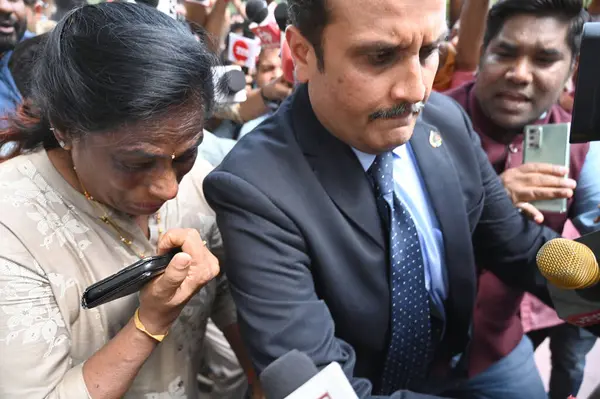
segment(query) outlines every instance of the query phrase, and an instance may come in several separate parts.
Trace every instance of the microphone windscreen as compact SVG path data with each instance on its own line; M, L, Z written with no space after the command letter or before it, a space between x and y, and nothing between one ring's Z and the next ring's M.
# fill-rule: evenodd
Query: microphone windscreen
M277 359L264 369L259 378L265 395L266 399L283 399L297 389L316 375L319 371L310 358L305 354L296 350L292 350L283 356Z
M264 0L249 0L246 4L245 12L248 19L252 22L259 24L263 22L267 18L268 14L268 6Z
M223 77L224 81L222 85L227 87L228 94L233 94L245 89L246 83L245 75L242 71L238 70L231 70L226 72Z
M286 2L282 2L277 5L274 11L274 16L277 24L281 32L285 32L285 30L288 24L288 6Z
M559 288L572 290L577 289L584 289L596 285L600 280L600 270L595 256L591 249L585 245L578 242L562 238L557 238L546 242L538 252L536 260L539 269L542 275L550 282Z

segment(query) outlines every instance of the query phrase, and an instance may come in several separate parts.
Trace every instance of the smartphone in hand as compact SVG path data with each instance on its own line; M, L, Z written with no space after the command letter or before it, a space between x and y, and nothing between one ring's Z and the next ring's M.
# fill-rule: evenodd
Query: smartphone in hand
M82 307L86 309L90 309L98 306L135 293L142 289L147 283L157 276L163 273L175 254L181 252L180 247L164 255L148 257L140 260L116 273L88 287L84 292L82 296Z

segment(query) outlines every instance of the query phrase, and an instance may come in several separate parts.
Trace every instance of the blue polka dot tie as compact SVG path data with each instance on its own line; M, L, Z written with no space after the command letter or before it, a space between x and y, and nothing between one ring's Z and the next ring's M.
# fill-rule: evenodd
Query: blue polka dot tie
M374 187L379 212L389 228L390 276L391 302L391 336L382 377L381 394L389 395L395 391L419 386L425 379L430 360L431 332L429 297L425 284L424 263L419 238L415 224L409 212L394 193L393 166L393 156L390 151L378 156L368 171Z

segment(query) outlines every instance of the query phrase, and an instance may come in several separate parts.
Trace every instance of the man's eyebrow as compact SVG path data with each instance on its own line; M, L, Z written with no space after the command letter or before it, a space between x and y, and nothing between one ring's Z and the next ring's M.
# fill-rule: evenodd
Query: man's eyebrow
M541 48L540 47L539 52L546 56L554 57L558 58L563 56L563 53L557 49L553 48Z
M535 51L539 54L549 57L553 58L558 59L563 57L563 53L558 49L550 47L544 47L539 44L535 44ZM504 40L499 40L499 42L495 44L495 47L510 52L514 53L519 52L520 48L518 44Z
M401 51L407 48L407 46L384 40L375 40L371 41L364 41L352 46L350 51L354 54L360 55L379 52L386 52ZM448 36L449 31L446 28L439 36L436 40L430 43L424 44L423 47L434 47L445 41Z
M351 47L350 51L354 54L360 55L378 52L391 51L398 51L407 47L402 45L383 40L375 40L373 41L364 41L356 44Z
M495 46L496 47L510 51L514 51L518 50L518 46L515 44L504 40L500 40Z

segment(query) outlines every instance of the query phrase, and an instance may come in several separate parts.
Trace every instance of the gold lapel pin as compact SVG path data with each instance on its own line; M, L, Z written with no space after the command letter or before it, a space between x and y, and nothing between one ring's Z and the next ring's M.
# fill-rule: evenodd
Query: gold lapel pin
M430 145L434 148L437 148L441 146L443 141L441 136L439 132L432 130L431 129L429 137L429 141Z

